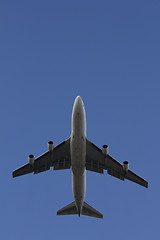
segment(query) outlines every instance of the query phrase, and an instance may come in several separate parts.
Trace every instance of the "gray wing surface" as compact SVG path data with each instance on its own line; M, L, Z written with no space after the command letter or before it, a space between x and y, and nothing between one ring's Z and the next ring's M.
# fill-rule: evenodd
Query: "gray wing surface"
M121 164L109 155L107 153L107 156L104 156L101 149L100 149L95 145L93 143L86 139L86 169L92 171L100 173L103 173L104 169L108 171L107 172L108 174L117 178L124 181L126 179L141 185L147 188L148 188L148 182L139 176L132 172L133 171L128 170L127 173L124 172L122 164Z
M47 152L35 159L33 167L30 163L29 165L29 163L19 168L13 172L13 177L15 177L27 174L33 172L36 174L50 169L50 167L54 167L54 170L67 169L68 169L71 167L70 148L70 138L68 139L57 146L56 146L52 152L47 151Z

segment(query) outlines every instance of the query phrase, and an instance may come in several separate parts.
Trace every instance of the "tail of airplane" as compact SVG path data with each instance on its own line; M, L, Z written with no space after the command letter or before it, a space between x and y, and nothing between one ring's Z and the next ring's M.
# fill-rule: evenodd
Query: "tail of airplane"
M99 218L103 218L103 215L95 209L89 205L85 202L84 201L82 210L81 214L83 215ZM77 209L75 202L75 201L70 204L66 206L58 211L57 210L57 215L69 215L78 214Z
M82 211L82 215L83 215L99 218L103 218L103 215L95 209L89 205L85 202L84 201Z
M57 210L57 215L70 215L77 214L77 209L75 203L75 201L71 203L58 211Z

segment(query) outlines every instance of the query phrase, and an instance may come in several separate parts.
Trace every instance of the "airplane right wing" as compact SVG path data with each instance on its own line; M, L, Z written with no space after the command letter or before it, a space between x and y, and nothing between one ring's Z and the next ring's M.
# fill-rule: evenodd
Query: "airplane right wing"
M56 146L52 152L48 151L34 160L34 164L33 165L29 164L29 163L21 167L13 172L13 178L19 176L27 174L33 172L36 174L50 169L50 167L54 167L54 170L67 169L69 169L71 166L70 147L70 138L68 139L57 146Z
M141 185L147 188L149 187L148 184L148 182L142 178L131 171L129 170L125 172L123 168L123 165L117 161L108 154L105 156L102 152L102 150L98 148L98 147L88 140L86 138L86 169L92 171L100 173L103 173L104 168L105 169L109 175L113 176L119 179L124 181L126 179Z

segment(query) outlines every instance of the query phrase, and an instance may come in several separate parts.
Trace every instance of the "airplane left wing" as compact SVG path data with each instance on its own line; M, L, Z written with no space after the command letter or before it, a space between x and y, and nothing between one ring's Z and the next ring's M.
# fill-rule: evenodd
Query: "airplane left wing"
M54 167L54 170L67 169L69 169L71 165L70 150L70 138L68 139L57 146L55 147L53 151L48 151L34 160L34 164L33 165L29 164L29 163L21 167L13 172L13 178L19 176L27 174L33 172L36 174L50 169L50 167Z
M103 173L104 168L105 169L109 175L113 176L119 179L125 181L123 180L127 179L143 186L147 188L148 188L148 182L142 178L131 171L129 170L124 172L123 165L121 164L109 155L107 153L106 157L102 152L102 150L98 148L98 147L88 140L86 138L86 169L92 171L100 173Z

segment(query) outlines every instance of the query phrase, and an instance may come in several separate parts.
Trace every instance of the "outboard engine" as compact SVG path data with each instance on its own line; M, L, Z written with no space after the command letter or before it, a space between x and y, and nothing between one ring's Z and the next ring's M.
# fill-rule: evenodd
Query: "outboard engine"
M54 149L54 145L53 141L49 141L48 144L48 148L49 152L52 152Z
M126 161L124 161L123 164L123 170L126 174L128 171L129 167L129 163Z
M103 145L102 149L102 153L106 156L108 153L109 149L108 145Z
M28 161L30 165L34 165L34 159L35 161L34 155L31 154L30 156L29 154Z

